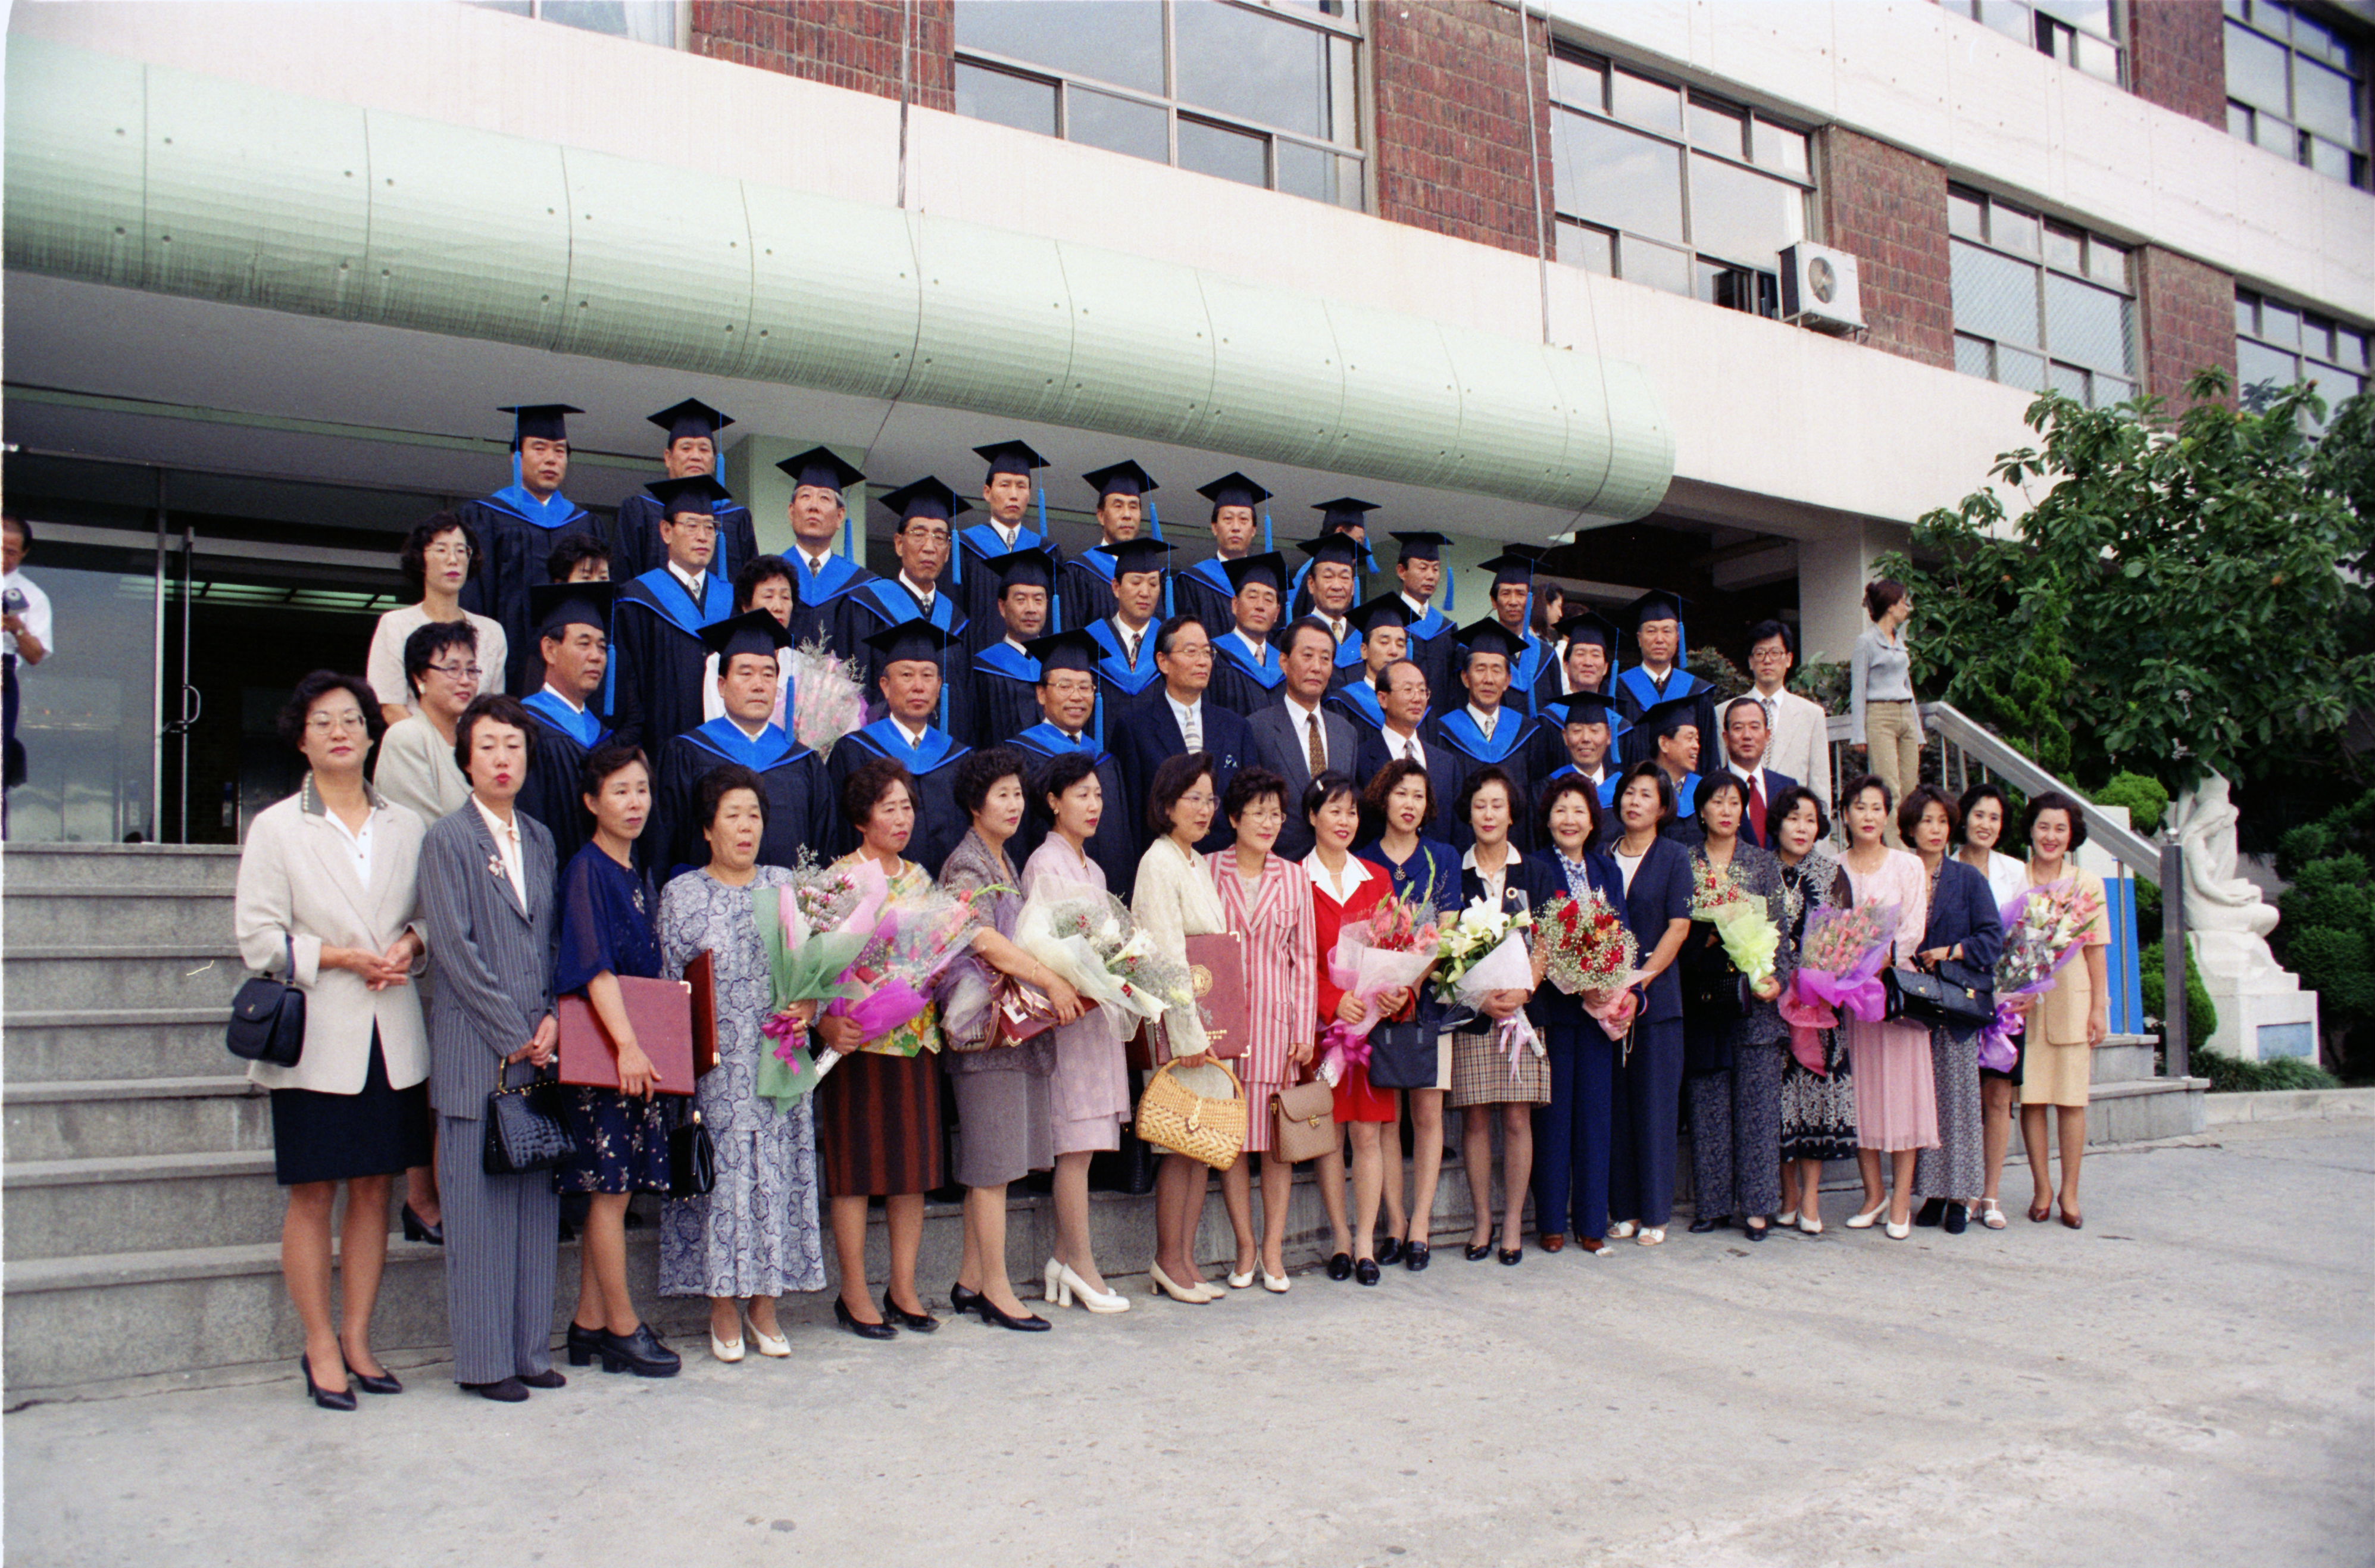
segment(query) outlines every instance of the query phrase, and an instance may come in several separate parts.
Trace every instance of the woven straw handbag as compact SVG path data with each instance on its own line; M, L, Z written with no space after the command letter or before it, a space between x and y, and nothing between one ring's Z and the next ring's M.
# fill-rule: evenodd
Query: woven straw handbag
M1155 1071L1141 1097L1135 1118L1137 1136L1151 1144L1191 1157L1214 1169L1226 1170L1234 1164L1246 1145L1248 1131L1247 1106L1241 1080L1226 1063L1208 1056L1201 1065L1216 1066L1228 1076L1236 1092L1228 1100L1206 1099L1190 1092L1176 1078L1177 1063L1167 1063Z

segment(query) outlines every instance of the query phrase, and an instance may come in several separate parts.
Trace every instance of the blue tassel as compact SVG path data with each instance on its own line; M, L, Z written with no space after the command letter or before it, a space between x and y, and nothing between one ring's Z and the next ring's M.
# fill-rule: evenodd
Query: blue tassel
M950 523L951 552L950 570L951 583L959 587L963 584L962 563L963 547L962 535L951 519Z
M1159 543L1165 542L1159 519L1159 511L1150 500L1145 504L1145 511L1151 525L1152 540Z
M856 554L854 540L854 515L845 511L843 552L845 559L855 561Z
M1047 538L1046 505L1043 488L1037 494L1039 532L1043 540Z
M943 734L948 733L948 722L949 694L946 681L945 654L942 654L941 672L943 676L943 684L939 701L939 727Z
M1456 575L1447 568L1443 572L1442 588L1443 599L1442 609L1448 616L1453 610L1456 595Z
M1163 588L1163 617L1166 621L1172 619L1174 614L1173 593L1173 585L1171 574L1166 571L1164 576Z
M1102 753L1103 746L1103 705L1093 699L1092 732L1095 749Z
M1263 549L1266 554L1273 550L1272 535L1272 526L1270 515L1265 511L1263 520Z

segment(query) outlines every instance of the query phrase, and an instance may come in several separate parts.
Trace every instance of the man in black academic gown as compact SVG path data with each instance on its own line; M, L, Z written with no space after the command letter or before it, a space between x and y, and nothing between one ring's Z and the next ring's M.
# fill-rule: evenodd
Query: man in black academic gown
M1438 709L1459 701L1454 663L1456 632L1451 621L1431 603L1444 583L1440 548L1451 540L1435 531L1400 531L1392 535L1401 547L1396 571L1405 614L1406 656L1423 668Z
M1228 574L1228 563L1253 554L1259 531L1258 509L1273 493L1241 473L1233 472L1200 487L1199 492L1211 502L1211 531L1216 555L1175 576L1172 615L1193 616L1217 633L1231 625L1230 605L1236 590Z
M703 476L718 477L719 432L735 419L696 399L688 399L647 418L668 433L663 456L666 478L677 479ZM668 554L659 533L660 510L653 497L635 494L621 501L617 513L618 576L632 577L665 565ZM718 529L713 569L728 579L758 553L754 521L749 510L728 498L720 501L715 514Z
M1270 639L1283 651L1294 623L1313 618L1329 631L1331 641L1330 690L1362 675L1364 663L1362 631L1353 623L1358 544L1350 535L1337 531L1297 545L1308 558L1295 596L1306 607L1294 619L1278 627Z
M594 708L608 669L608 629L617 586L604 581L540 584L530 593L538 629L544 685L522 701L539 725L532 763L517 800L518 808L546 826L554 842L557 865L564 868L593 834L595 823L583 806L582 768L588 754L608 740L610 733Z
M1623 768L1615 750L1613 732L1617 723L1613 699L1592 692L1578 692L1545 704L1541 723L1558 731L1565 760L1542 778L1543 786L1564 776L1580 776L1593 785L1603 808L1613 809Z
M1660 834L1692 845L1703 841L1696 821L1697 789L1703 781L1699 770L1704 749L1703 733L1698 727L1698 703L1694 696L1680 696L1648 708L1631 734L1639 750L1657 762L1674 790L1676 812L1660 829Z
M777 682L776 651L788 644L788 633L769 611L754 610L714 624L705 630L706 652L716 654L725 714L671 739L661 750L653 824L646 831L651 862L658 881L709 862L697 805L700 780L717 767L735 762L751 769L761 780L767 815L758 858L763 865L794 866L802 848L821 846L839 816L824 767L814 752L798 743L771 720Z
M1557 765L1543 741L1543 733L1528 713L1505 702L1509 690L1509 672L1523 646L1497 619L1476 622L1460 631L1462 705L1439 709L1428 730L1432 744L1455 755L1460 784L1474 772L1488 765L1498 766L1515 782L1512 841L1521 849L1534 849L1538 839L1532 781ZM1463 850L1473 842L1471 832L1455 816L1453 843Z
M796 589L800 605L821 616L829 630L838 629L832 606L845 594L873 577L855 556L861 549L847 524L845 490L865 478L858 469L821 445L775 464L796 486L787 509L795 547L786 556L796 570Z
M954 539L950 589L972 631L957 633L975 650L999 636L996 602L1000 580L987 563L997 558L1028 549L1039 549L1059 567L1064 554L1045 531L1045 502L1041 499L1034 528L1028 516L1037 488L1033 475L1047 462L1024 442L1010 440L974 449L987 466L980 493L987 519L960 531Z
M1252 756L1247 720L1211 699L1211 689L1218 662L1203 625L1182 615L1164 623L1154 644L1163 683L1144 699L1128 722L1109 729L1129 799L1138 805L1132 830L1137 850L1141 853L1152 843L1144 824L1144 806L1156 772L1168 758L1200 749L1211 753L1215 763L1214 790L1217 796ZM1232 831L1224 815L1218 815L1199 849L1210 851L1232 842Z
M973 660L974 746L984 749L1001 744L1039 720L1036 692L1040 672L1025 645L1047 632L1048 606L1055 564L1044 551L1031 548L986 560L982 570L996 573L1001 584L996 606L1004 636L982 648Z
M1447 747L1435 742L1426 720L1433 698L1423 668L1405 657L1388 666L1379 679L1384 724L1375 728L1362 726L1354 777L1365 788L1388 763L1407 758L1417 760L1427 772L1436 809L1424 835L1449 842L1462 760Z
M872 578L846 591L834 603L835 651L857 667L864 691L877 691L881 658L871 640L881 631L916 619L929 621L949 639L940 659L942 677L940 730L951 735L972 734L975 725L969 660L961 653L968 624L964 613L941 579L950 559L951 518L969 509L947 486L929 475L880 498L894 515L893 550L902 566L894 578Z
M1613 697L1612 683L1619 636L1615 623L1587 608L1564 618L1553 631L1564 648L1539 676L1535 690L1537 709L1579 691Z
M1537 713L1534 698L1535 684L1552 666L1551 650L1530 627L1536 555L1528 548L1510 546L1501 554L1480 564L1492 573L1491 619L1519 643L1519 651L1514 655L1509 674L1507 704L1531 715Z
M663 565L643 573L622 588L614 603L610 713L619 741L656 756L672 738L703 723L704 666L710 651L703 641L704 629L733 615L735 595L729 579L714 569L716 531L715 508L728 492L706 474L655 482L650 488L662 508L659 530L668 556Z
M490 496L460 504L453 510L474 531L482 553L476 575L465 584L459 600L462 608L497 619L506 633L507 654L501 690L515 693L533 684L529 666L536 645L528 590L547 580L547 562L552 549L565 535L601 536L592 515L560 493L567 476L569 450L564 417L583 410L559 404L513 406L500 411L514 415L513 452L514 483Z
M1230 607L1233 627L1213 636L1212 701L1243 717L1274 701L1284 679L1279 651L1270 641L1284 595L1286 567L1282 556L1273 552L1241 558L1228 563L1228 575L1235 590Z
M945 632L927 620L916 619L876 632L870 641L885 715L841 740L832 749L828 769L836 803L848 778L870 759L886 756L904 766L916 780L916 820L906 855L934 876L970 828L970 817L958 804L954 788L958 764L972 749L931 724L939 708L942 661L951 645ZM832 843L836 855L857 849L859 835L836 808Z
M1140 537L1095 547L1080 557L1108 561L1111 585L1106 596L1112 607L1105 615L1080 626L1094 638L1101 651L1096 669L1106 722L1118 732L1127 716L1159 686L1162 677L1155 661L1154 643L1162 623L1157 613L1163 595L1164 566L1169 549L1160 541Z
M1652 707L1669 701L1688 701L1696 704L1692 723L1703 741L1711 744L1717 732L1714 713L1715 687L1684 668L1686 653L1683 616L1688 603L1678 595L1654 590L1628 607L1642 662L1624 670L1616 678L1614 690L1622 713L1634 728L1626 755L1628 764L1654 755L1654 737L1642 728L1642 719Z
M1135 461L1126 460L1082 475L1097 494L1095 516L1101 533L1100 547L1137 540L1145 529L1144 497L1159 487ZM1113 587L1116 557L1093 548L1065 560L1060 570L1058 601L1063 627L1085 628L1116 613Z
M1358 730L1365 731L1381 727L1386 722L1382 698L1383 672L1407 656L1406 604L1398 593L1375 597L1354 607L1348 616L1358 635L1362 665L1330 691L1326 704L1352 719Z
M1366 544L1366 513L1377 509L1376 503L1343 496L1314 506L1322 515L1317 541L1341 536L1352 548L1352 576L1344 591L1343 605L1348 607L1360 597L1362 576L1375 566ZM1295 619L1311 613L1323 600L1316 595L1312 574L1316 568L1316 559L1298 569L1291 605Z
M1133 805L1115 760L1100 747L1095 730L1097 643L1076 628L1038 639L1026 649L1042 668L1037 694L1043 719L1009 742L1036 762L1075 750L1092 755L1106 804L1097 830L1085 847L1105 876L1109 891L1127 901L1134 885L1140 837L1147 807L1142 796ZM1048 827L1044 810L1033 810L1026 818L1009 857L1020 866L1045 838Z

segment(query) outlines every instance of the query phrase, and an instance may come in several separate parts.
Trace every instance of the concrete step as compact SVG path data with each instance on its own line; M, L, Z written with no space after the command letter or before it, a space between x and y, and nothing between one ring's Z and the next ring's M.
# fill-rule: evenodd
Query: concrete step
M8 948L52 945L171 943L197 936L227 936L233 931L234 899L230 890L191 890L170 888L90 888L58 884L29 885L11 879L0 902L0 937Z
M2094 1051L2091 1063L2091 1080L2095 1085L2151 1079L2155 1076L2157 1036L2114 1034Z
M285 1205L268 1149L13 1161L0 1168L0 1212L4 1212L9 1260L72 1257L109 1253L264 1244L278 1237Z
M235 880L240 850L238 846L10 844L0 852L0 890L12 890L19 879L35 886L74 885L112 888L151 887L213 892L229 891Z
M0 1093L0 1126L10 1160L41 1161L182 1153L268 1151L274 1147L267 1091L235 1074L195 1077L9 1083Z
M134 945L70 944L8 946L1 963L8 1002L16 1008L56 1011L227 1004L249 973L226 931L216 931L173 942Z
M2205 1131L2209 1079L2197 1078L2155 1079L2097 1084L2091 1089L2086 1128L2088 1145L2126 1144L2196 1135Z
M59 1081L207 1076L240 1069L224 1044L229 1011L227 996L215 1006L10 1011L0 1028L0 1061L9 1085Z

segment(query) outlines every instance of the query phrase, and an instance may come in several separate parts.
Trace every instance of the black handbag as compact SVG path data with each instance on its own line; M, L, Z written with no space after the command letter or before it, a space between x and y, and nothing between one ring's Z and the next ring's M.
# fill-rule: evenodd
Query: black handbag
M1993 1019L1994 1002L1991 984L1972 983L1976 978L1965 966L1944 960L1934 973L1900 966L1883 971L1882 980L1886 998L1885 1018L1961 1032L1975 1029Z
M551 1104L558 1085L549 1079L537 1079L522 1085L500 1087L489 1095L485 1112L485 1138L481 1166L487 1175L522 1175L551 1168L579 1151L577 1142Z
M1738 1016L1745 1012L1742 973L1731 959L1715 926L1710 922L1696 921L1679 960L1685 1013L1704 1020Z
M294 982L293 935L285 937L288 947L288 980L277 980L267 973L246 979L235 996L226 1038L227 1048L234 1056L284 1067L296 1066L301 1055L306 1024L306 997Z
M706 1195L714 1189L716 1174L715 1144L703 1123L698 1109L693 1109L688 1119L671 1130L669 1137L669 1197L682 1198Z

